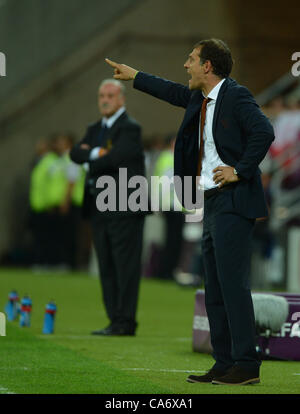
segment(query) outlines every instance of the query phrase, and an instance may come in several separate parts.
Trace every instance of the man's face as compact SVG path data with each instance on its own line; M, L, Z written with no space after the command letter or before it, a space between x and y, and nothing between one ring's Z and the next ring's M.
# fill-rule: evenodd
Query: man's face
M206 63L202 64L200 62L200 52L201 48L195 48L189 55L188 59L187 60L184 65L184 67L187 71L187 72L191 77L189 81L189 89L193 90L196 89L202 89L205 81L205 75L207 72L207 65Z
M110 117L122 107L125 103L125 99L122 93L120 88L116 85L112 84L106 84L99 88L98 99L98 103L100 112L102 116L106 117Z

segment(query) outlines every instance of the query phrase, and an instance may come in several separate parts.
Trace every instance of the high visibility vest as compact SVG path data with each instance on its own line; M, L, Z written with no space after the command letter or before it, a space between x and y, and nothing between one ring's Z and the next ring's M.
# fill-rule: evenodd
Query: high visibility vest
M58 158L56 154L52 152L49 152L40 159L31 172L30 185L29 198L31 209L36 212L41 212L46 210L50 207L48 190L49 182L49 177L48 173L51 166Z
M179 201L175 192L174 182L170 182L174 175L174 153L170 150L163 150L159 156L156 162L154 170L154 175L160 177L166 176L169 181L167 181L166 185L160 183L159 188L159 203L160 209L167 212L169 207L171 209L169 210L184 211L184 209Z
M77 206L81 206L83 201L86 172L83 167L75 164L71 159L68 152L68 154L63 155L63 157L65 164L65 171L67 179L68 179L68 177L67 170L72 166L76 168L78 172L78 174L73 187L71 197L71 201L73 205Z
M172 152L168 150L163 150L159 156L156 162L154 170L154 176L162 177L165 176L170 180L173 175L174 168L173 166L174 160L174 156ZM158 191L159 191L158 195L159 199L159 209L162 210L170 208L173 209L174 203L174 194L173 188L174 188L173 184L167 185L160 183ZM168 180L167 183L171 183Z
M51 201L50 203L53 207L61 205L64 201L66 196L69 184L71 181L71 177L69 177L69 170L72 166L79 170L76 178L74 178L74 184L71 195L71 201L73 205L79 206L82 204L84 192L85 174L83 167L75 165L70 158L69 154L65 154L57 159L57 160L50 169L50 173L49 196Z
M80 165L80 173L78 178L75 183L72 193L72 203L77 206L81 206L83 201L84 191L85 179L86 173L84 169Z
M171 170L173 170L174 156L172 152L168 150L163 150L157 159L154 170L154 175L158 176L160 177L164 175L168 175L167 173Z
M62 156L58 156L49 167L48 172L48 199L50 207L56 207L60 206L63 202L65 198L67 190L68 184L66 173L66 159Z

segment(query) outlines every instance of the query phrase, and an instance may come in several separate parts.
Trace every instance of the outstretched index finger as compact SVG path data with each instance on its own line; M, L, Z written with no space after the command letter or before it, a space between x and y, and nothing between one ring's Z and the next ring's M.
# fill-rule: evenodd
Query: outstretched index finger
M108 64L114 68L118 68L119 66L120 65L115 62L107 58L105 58L105 60Z

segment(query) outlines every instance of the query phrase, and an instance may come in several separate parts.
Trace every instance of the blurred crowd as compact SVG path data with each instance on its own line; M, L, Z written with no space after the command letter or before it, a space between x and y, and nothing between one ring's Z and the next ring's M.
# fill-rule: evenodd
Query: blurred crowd
M256 223L252 266L252 280L255 288L268 288L272 287L285 288L287 280L287 252L290 247L287 243L287 235L290 227L300 227L300 103L299 90L284 96L277 96L261 108L273 125L275 133L275 140L260 167L262 171L262 180L270 212L269 219Z
M275 132L275 140L270 149L268 159L266 160L269 164L266 168L267 172L275 172L280 169L282 180L281 187L287 190L299 187L300 181L300 158L299 154L300 138L300 97L292 96L286 98L279 96L271 100L267 105L262 108L264 112L272 122Z
M47 138L42 138L37 141L33 158L28 173L18 179L19 188L27 188L19 196L19 200L12 200L12 208L21 204L25 207L23 215L16 212L14 221L20 224L12 227L13 240L13 248L2 257L1 262L5 265L11 265L31 266L35 272L48 271L69 271L77 269L86 265L90 242L86 241L88 232L87 227L82 223L80 210L83 198L85 172L83 168L73 163L69 157L69 153L76 140L71 133L56 133ZM24 180L28 180L28 185L23 186Z
M82 219L80 211L83 198L85 171L83 167L74 164L69 157L69 152L75 140L71 133L58 133L50 137L38 140L33 161L30 170L29 184L27 193L28 209L23 225L23 233L27 235L26 242L20 244L20 235L16 239L13 248L1 260L2 264L24 265L31 266L34 271L50 270L69 271L91 268L92 246L88 223ZM263 184L271 215L267 220L258 221L255 228L253 257L251 269L253 288L258 289L284 285L284 250L280 236L290 225L300 225L300 214L291 215L277 233L270 223L271 219L279 213L274 211L277 199L284 192L299 194L292 199L300 202L300 106L299 99L278 96L261 108L274 125L276 139L261 166ZM173 280L182 285L199 287L203 284L203 269L201 251L202 223L186 223L184 214L173 209L171 199L171 212L162 211L147 216L144 231L143 276L167 280ZM146 172L148 181L152 175L173 177L173 152L176 135L171 132L168 136L156 134L144 138L144 145ZM282 207L289 214L289 204ZM161 194L166 195L163 188Z
M276 138L260 167L262 174L262 181L269 208L270 216L266 219L257 221L254 234L251 273L252 289L262 289L285 288L287 275L287 231L293 226L300 226L300 100L296 90L294 95L276 97L262 107L262 110L272 123ZM144 272L146 276L172 278L182 285L195 286L203 286L203 268L201 248L202 224L183 222L181 228L177 227L177 242L181 252L173 251L177 258L171 272L160 273L160 263L164 262L167 254L165 250L170 243L168 220L165 214L161 213L148 218L151 223L151 229L161 227L160 237L153 235L148 249ZM156 135L149 138L146 148L148 175L159 175L157 168L167 151L169 152L169 171L164 173L169 175L172 167L171 154L171 147L168 147L168 139Z
M83 198L85 172L83 168L73 163L69 157L69 153L74 143L74 137L70 134L56 134L47 139L39 140L36 147L36 156L33 162L30 181L29 199L30 203L30 214L29 223L33 238L33 268L38 271L44 268L64 270L75 270L78 264L77 259L79 238L80 210Z

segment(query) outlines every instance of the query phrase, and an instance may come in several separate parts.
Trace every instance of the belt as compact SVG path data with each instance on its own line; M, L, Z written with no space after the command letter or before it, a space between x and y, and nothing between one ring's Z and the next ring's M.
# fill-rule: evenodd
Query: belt
M236 183L231 183L219 188L220 187L215 187L211 189L205 190L204 193L204 199L208 199L218 194L231 189L235 187L236 185Z

